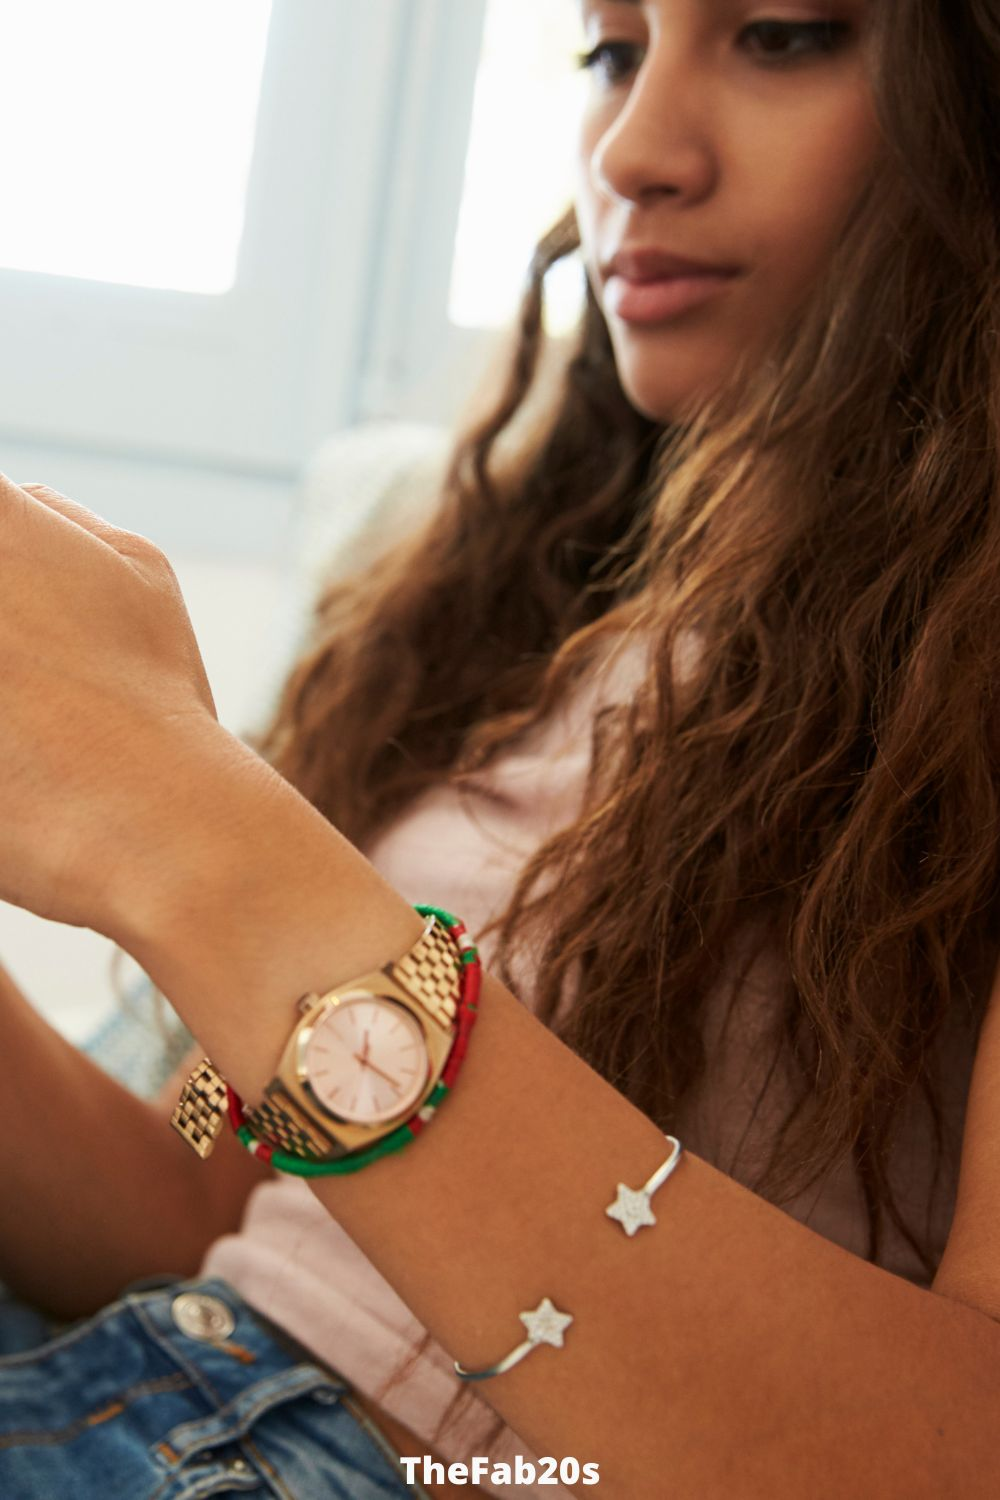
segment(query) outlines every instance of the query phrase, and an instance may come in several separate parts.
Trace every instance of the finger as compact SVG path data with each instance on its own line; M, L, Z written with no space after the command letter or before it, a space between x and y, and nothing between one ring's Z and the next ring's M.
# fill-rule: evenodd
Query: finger
M47 485L33 482L20 484L17 488L36 500L119 550L117 544L123 533L104 518Z
M65 521L89 533L101 544L108 547L135 567L141 555L140 549L131 547L131 534L114 527L105 519L48 486L36 483L19 485L0 472L0 499L5 521L19 518L27 528L28 537L32 536L32 528L40 523L43 514L56 514L60 519L55 523L62 532ZM14 535L5 527L5 541Z
M147 578L152 578L160 588L169 587L175 595L179 606L187 619L187 612L180 586L169 560L155 544L140 534L115 527L105 519L49 486L33 482L18 486L1 474L0 480L84 529L109 546ZM196 642L192 633L191 642L195 659L196 690L213 717L218 718L217 708Z
M166 559L159 548L150 540L142 535L113 525L104 518L49 486L33 482L20 485L19 489L31 499L39 502L91 534L114 550L135 568L147 574L151 571L157 578L163 571L172 572Z

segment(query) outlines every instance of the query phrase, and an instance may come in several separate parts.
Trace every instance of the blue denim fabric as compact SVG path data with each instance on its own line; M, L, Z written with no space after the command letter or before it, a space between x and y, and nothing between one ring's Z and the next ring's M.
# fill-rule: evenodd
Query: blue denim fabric
M0 1495L5 1500L195 1500L223 1493L261 1500L428 1500L422 1488L405 1484L397 1454L353 1401L349 1383L263 1320L231 1285L217 1276L162 1283L135 1282L98 1314L68 1325L50 1325L39 1312L0 1291ZM172 1313L173 1300L182 1292L220 1299L236 1319L232 1333L212 1341L183 1332Z

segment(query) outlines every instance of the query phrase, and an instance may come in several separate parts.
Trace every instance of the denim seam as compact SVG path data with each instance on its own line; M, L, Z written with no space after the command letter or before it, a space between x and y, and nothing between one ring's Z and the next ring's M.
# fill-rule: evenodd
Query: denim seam
M71 1348L78 1340L88 1335L120 1311L128 1299L118 1299L95 1314L71 1325L68 1330L26 1350L12 1354L0 1356L0 1371L10 1368L15 1368L20 1364L33 1363L39 1358L63 1349Z
M321 1386L332 1388L326 1374L316 1366L294 1366L265 1378L270 1388L256 1400L245 1405L238 1416L233 1401L224 1402L210 1380L194 1361L189 1362L175 1342L162 1335L141 1305L134 1304L132 1311L160 1348L180 1365L209 1403L210 1409L204 1417L174 1426L165 1439L175 1450L183 1446L183 1436L179 1441L177 1434L210 1424L229 1428L190 1445L175 1464L166 1459L155 1444L150 1450L153 1461L160 1467L168 1467L171 1474L176 1475L190 1458L198 1453L227 1442L235 1442L242 1435L246 1441L246 1430L262 1412L275 1405L275 1399L292 1400ZM287 1377L283 1388L277 1384L281 1376ZM235 1400L246 1398L246 1387Z
M205 1472L197 1476L191 1476L180 1491L176 1488L178 1480L184 1478L183 1474L176 1474L166 1477L161 1485L147 1500L155 1500L180 1500L197 1500L200 1495L222 1493L217 1489L220 1479L228 1483L229 1493L236 1493L243 1488L241 1481L236 1480L219 1466L218 1472ZM255 1474L250 1477L254 1490L259 1490L261 1475ZM251 1493L247 1488L244 1493Z
M127 1299L131 1312L151 1339L173 1362L186 1372L193 1385L204 1395L216 1413L221 1409L221 1401L211 1382L195 1362L188 1360L183 1351L174 1341L162 1335L141 1304L149 1295L159 1297L160 1293L147 1294L136 1294ZM208 1416L213 1415L210 1409Z
M202 1442L195 1442L186 1450L182 1463L190 1456L223 1442L232 1442L262 1414L280 1404L311 1393L323 1377L316 1371L317 1380L302 1380L271 1388L237 1412L235 1401L217 1407L216 1412L201 1421L180 1423L172 1429L165 1439L174 1449L183 1446L183 1437L178 1441L178 1434L218 1421L226 1427L218 1436L207 1438Z
M254 1458L264 1471L265 1478L269 1478L276 1490L280 1500L296 1500L295 1496L287 1489L279 1473L254 1443L248 1433L244 1440L252 1458Z
M344 1397L343 1404L350 1414L369 1435L381 1450L392 1462L394 1466L402 1470L401 1456L388 1439L363 1408L351 1401L350 1397ZM398 1475L399 1480L417 1500L432 1500L426 1491L417 1483L409 1484L401 1471Z
M0 1451L29 1442L36 1446L55 1445L71 1441L93 1425L94 1413L79 1418L63 1427L49 1431L24 1429L0 1435ZM123 1410L134 1401L146 1395L189 1388L190 1383L181 1371L171 1376L156 1377L139 1382L109 1399L101 1410L119 1403Z

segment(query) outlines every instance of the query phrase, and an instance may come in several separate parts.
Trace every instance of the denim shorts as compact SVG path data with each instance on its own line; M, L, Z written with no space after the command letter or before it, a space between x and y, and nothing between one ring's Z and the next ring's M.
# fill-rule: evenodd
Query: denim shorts
M397 1453L355 1402L349 1382L257 1312L228 1282L218 1277L186 1279L159 1277L132 1283L100 1313L67 1325L52 1325L35 1309L0 1290L0 1495L5 1500L193 1500L224 1494L278 1500L428 1500L424 1489L405 1482Z

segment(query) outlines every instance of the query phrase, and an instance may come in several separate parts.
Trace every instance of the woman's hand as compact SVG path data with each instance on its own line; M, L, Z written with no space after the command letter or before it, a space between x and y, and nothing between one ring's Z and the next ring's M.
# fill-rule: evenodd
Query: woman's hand
M133 840L149 827L149 810L169 789L164 778L176 745L217 722L214 701L177 579L164 554L146 538L119 529L46 486L15 484L0 475L0 833L0 898L47 918L106 932L112 909L110 894Z

